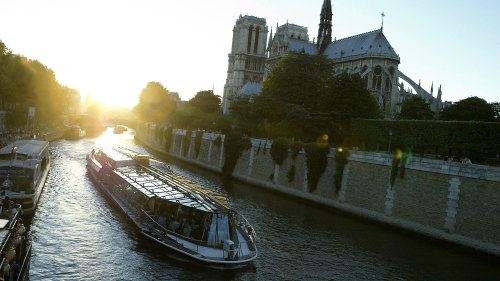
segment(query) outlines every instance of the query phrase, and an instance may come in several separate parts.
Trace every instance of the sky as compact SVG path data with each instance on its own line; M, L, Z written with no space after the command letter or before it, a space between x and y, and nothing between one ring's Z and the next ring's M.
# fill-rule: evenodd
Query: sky
M178 92L182 100L188 100L200 91L214 89L215 94L222 96L227 73L228 54L231 48L232 30L239 15L250 15L265 18L269 29L288 22L307 27L310 40L317 36L322 0L211 0L170 1L161 0L0 0L0 38L14 53L38 60L53 70L61 84L78 89L84 97L89 94L109 105L132 107L137 104L140 91L151 81L161 82L169 91ZM400 70L429 91L434 82L434 95L442 84L443 100L456 101L477 95L489 102L500 101L500 91L495 82L499 75L500 51L500 1L490 0L467 1L457 0L422 0L418 1L394 0L331 0L333 15L332 37L339 39L381 28L381 12L384 12L384 34L400 57Z

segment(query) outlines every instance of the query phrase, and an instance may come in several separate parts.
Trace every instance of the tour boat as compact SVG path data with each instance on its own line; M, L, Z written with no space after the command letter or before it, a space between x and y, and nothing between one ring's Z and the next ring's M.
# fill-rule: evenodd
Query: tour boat
M14 207L15 208L3 210L0 216L0 266L0 280L29 280L29 273L31 257L31 239L22 222L21 217L21 210ZM7 271L6 268L10 268Z
M71 126L66 130L65 137L67 139L75 140L83 138L86 134L85 130L81 129L81 127L77 125L72 125L74 126Z
M120 134L126 131L127 131L127 127L122 125L116 125L114 128L113 133L116 134Z
M165 164L146 155L142 155L126 148L94 149L87 155L87 167L91 177L99 188L131 219L144 235L166 247L202 263L217 267L230 268L243 267L256 258L258 254L255 242L256 235L254 230L243 216L234 211L226 198L198 185L175 173Z
M22 206L23 215L32 215L36 207L45 183L48 173L50 165L49 148L48 150L49 142L38 140L18 140L0 149L0 195L7 198Z

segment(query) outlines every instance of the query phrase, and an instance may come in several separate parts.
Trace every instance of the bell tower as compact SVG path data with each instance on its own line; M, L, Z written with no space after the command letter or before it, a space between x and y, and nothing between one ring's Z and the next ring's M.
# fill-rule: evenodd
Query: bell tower
M228 114L231 101L236 95L239 90L248 82L262 82L264 73L264 69L266 57L266 48L268 29L265 19L252 16L239 16L233 29L233 35L231 52L228 56L228 66L227 77L224 89L222 105L223 113Z

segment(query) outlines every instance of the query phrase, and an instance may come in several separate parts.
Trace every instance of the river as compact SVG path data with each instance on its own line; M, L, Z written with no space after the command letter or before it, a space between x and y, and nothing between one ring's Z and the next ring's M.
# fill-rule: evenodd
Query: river
M110 128L98 138L85 138L77 141L61 140L51 143L52 160L50 173L30 228L33 239L33 253L30 275L31 280L500 280L500 260L398 230L332 210L321 208L312 204L241 183L224 186L220 176L182 163L170 162L171 169L228 197L234 208L246 217L256 230L259 257L246 268L234 270L221 270L202 267L193 262L184 260L141 236L138 230L90 181L87 174L85 155L96 145L119 145L144 153L150 153L143 147L134 142L132 130L115 136Z

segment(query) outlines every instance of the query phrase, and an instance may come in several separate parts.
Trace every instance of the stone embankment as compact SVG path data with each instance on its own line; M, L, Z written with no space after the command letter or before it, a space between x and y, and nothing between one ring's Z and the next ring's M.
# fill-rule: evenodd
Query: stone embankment
M458 244L500 257L500 168L472 164L466 164L414 157L406 167L404 178L397 177L392 187L390 181L392 155L381 153L351 151L348 161L344 169L341 189L336 194L334 185L335 163L333 152L328 157L328 166L319 181L317 188L312 192L308 192L306 156L303 150L293 161L290 156L279 166L274 163L270 154L271 142L259 139L252 139L252 147L243 153L236 165L233 175L238 180L331 207L427 236ZM171 157L217 172L221 172L224 152L223 143L218 146L214 141L219 135L207 133L203 135L198 155L195 151L195 133L185 142L186 130L173 130L170 146L167 151L164 138L155 136L156 125L139 126L136 132L136 138L150 148ZM287 174L293 164L296 168L294 179L289 180ZM183 146L188 143L189 147L186 154Z

